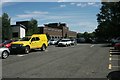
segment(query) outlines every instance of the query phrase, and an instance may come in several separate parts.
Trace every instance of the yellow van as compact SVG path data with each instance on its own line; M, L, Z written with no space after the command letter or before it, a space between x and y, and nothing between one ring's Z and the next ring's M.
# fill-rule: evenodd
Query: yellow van
M31 36L25 37L20 40L21 41L13 42L11 45L10 51L13 53L16 52L23 52L24 50L24 53L29 53L31 49L41 49L42 51L46 50L46 49L48 46L48 40L46 34L34 34Z

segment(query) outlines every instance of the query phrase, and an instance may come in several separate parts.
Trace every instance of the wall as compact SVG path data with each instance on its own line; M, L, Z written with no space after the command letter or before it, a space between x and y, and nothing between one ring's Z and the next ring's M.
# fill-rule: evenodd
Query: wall
M12 35L14 32L18 32L18 39L20 35L20 27L19 26L15 26L13 27L12 28ZM13 39L13 34L12 37Z
M25 36L25 29L21 27L20 28L20 38L26 37Z
M76 37L77 33L73 31L69 31L69 26L68 28L64 22L64 24L58 23L52 23L48 24L45 24L44 28L42 25L42 27L38 27L39 29L39 33L43 33L51 35L50 36L55 38L56 37Z
M62 30L60 29L47 27L44 27L44 33L48 34L52 37L62 37Z
M69 31L68 33L68 37L76 38L77 34L77 33L73 31Z

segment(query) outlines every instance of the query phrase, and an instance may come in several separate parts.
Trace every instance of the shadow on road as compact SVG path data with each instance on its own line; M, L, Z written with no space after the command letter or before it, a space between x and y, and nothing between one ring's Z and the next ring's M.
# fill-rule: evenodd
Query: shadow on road
M29 51L31 52L29 53L36 52L42 52L42 50L40 49L33 49ZM15 53L10 53L10 55L18 55L22 54L22 55L27 53L21 52L23 53L17 52L13 52Z
M120 71L113 71L111 72L107 75L107 78L110 80L120 80Z
M110 44L104 44L100 47L112 47L112 45Z

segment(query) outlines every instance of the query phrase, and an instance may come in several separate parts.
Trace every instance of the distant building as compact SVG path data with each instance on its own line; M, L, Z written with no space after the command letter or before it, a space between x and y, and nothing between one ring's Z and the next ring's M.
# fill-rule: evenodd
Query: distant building
M15 24L17 25L11 25L12 29L12 38L21 38L25 37L25 31L26 27L25 26L20 24L19 25Z
M75 38L77 34L77 33L73 31L69 31L69 29L66 25L65 23L51 23L47 24L43 24L45 25L37 28L39 28L39 33L41 34L45 33L43 34L47 34L51 37L49 38L62 38L66 37Z
M67 37L72 38L76 38L77 33L73 31L70 31L68 26L67 28L67 25L64 23L50 23L48 24L44 24L44 26L38 26L39 35L40 34L45 34L49 35L49 38L63 38ZM12 38L18 38L16 37L20 38L25 37L26 34L25 33L27 32L30 25L29 24L30 21L18 21L17 20L16 25L12 25L11 28L12 26Z
M20 24L25 26L26 28L25 32L27 33L28 29L30 26L29 25L30 21L18 21L17 20L16 25L20 25Z

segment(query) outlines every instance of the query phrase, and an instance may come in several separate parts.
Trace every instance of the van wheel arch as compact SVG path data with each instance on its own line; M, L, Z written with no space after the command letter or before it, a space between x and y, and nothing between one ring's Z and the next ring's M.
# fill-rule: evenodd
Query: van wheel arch
M26 46L25 47L25 52L27 55L30 51L30 46L28 45Z
M46 46L44 43L41 48L42 51L45 51L47 47Z

